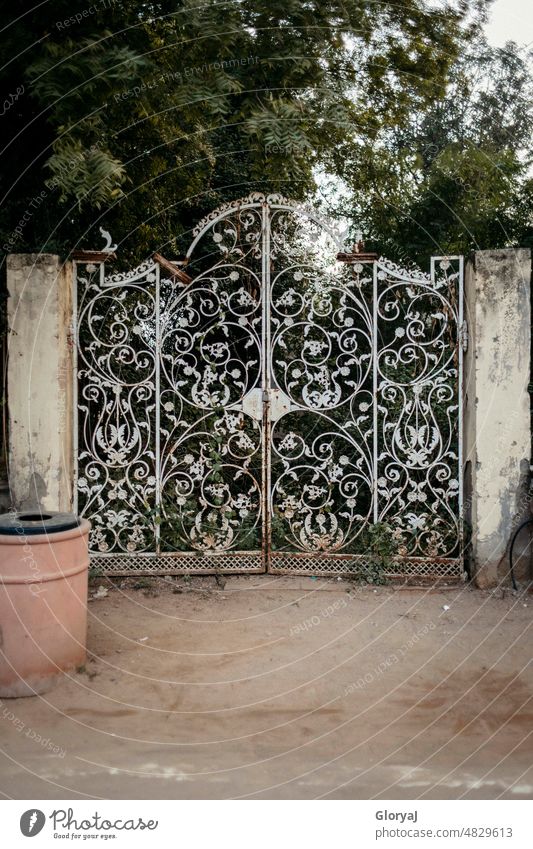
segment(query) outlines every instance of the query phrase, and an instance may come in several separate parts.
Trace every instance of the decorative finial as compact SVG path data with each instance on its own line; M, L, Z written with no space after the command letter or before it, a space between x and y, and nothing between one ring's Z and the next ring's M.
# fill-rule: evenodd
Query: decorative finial
M338 261L350 264L356 264L375 261L378 255L376 253L366 251L362 231L358 228L355 233L355 242L350 252L344 251L337 254L337 259Z
M355 243L353 247L353 253L359 253L364 252L364 246L363 235L362 230L358 229L355 234Z
M112 238L109 232L101 227L99 229L100 233L106 242L105 246L101 249L103 253L114 253L117 249L117 244L112 245Z

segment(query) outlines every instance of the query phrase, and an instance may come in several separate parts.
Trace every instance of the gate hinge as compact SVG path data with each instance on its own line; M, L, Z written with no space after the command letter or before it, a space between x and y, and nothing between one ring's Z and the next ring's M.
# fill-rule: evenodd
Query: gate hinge
M464 320L460 328L459 333L459 342L462 347L463 352L466 352L468 348L469 337L468 330L468 326L466 320Z

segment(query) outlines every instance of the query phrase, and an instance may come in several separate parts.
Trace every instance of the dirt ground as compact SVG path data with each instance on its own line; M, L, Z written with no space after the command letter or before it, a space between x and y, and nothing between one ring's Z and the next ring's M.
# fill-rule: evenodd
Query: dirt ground
M100 579L90 592L102 596L89 603L89 659L85 667L64 678L46 696L3 701L0 707L0 790L5 797L35 799L118 798L533 798L533 677L530 634L533 595L481 591L465 586L443 590L359 587L342 581L294 577L242 576L227 578Z

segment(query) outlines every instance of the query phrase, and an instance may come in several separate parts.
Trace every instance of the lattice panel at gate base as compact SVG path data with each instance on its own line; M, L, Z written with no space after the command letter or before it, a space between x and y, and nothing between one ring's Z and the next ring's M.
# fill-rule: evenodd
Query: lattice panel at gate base
M206 575L236 573L260 573L265 571L263 554L259 552L236 552L222 555L189 553L162 555L148 555L136 554L112 555L90 554L90 567L105 575L115 576L140 575L164 575L175 574Z
M294 574L326 577L331 576L356 576L361 568L372 566L372 561L367 557L360 555L312 555L283 553L271 553L271 562L268 572L278 574ZM384 573L385 578L416 578L428 580L447 579L461 580L463 576L464 566L462 558L444 558L437 560L433 560L418 558L405 558L392 562L390 567Z
M240 573L265 573L264 556L260 553L236 552L232 554L200 554L190 553L162 555L111 555L91 554L91 567L103 575L116 576L141 575L162 575L177 574L204 575ZM356 576L361 568L372 565L371 560L363 556L290 554L281 552L271 554L271 561L268 572L272 574L305 575L325 577L340 576ZM388 579L413 578L428 580L448 579L460 580L464 573L463 561L459 559L428 560L409 558L394 562L384 574Z

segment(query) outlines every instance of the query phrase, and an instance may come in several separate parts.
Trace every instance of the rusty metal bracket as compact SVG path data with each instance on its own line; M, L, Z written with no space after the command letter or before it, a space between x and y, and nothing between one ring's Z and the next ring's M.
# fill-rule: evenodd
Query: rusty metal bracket
M77 262L89 264L92 263L103 263L117 258L115 252L83 250L76 250L71 253L70 258Z
M190 284L193 278L192 278L184 271L172 262L164 258L161 254L156 252L154 253L152 258L157 263L174 277L178 279L186 285Z

